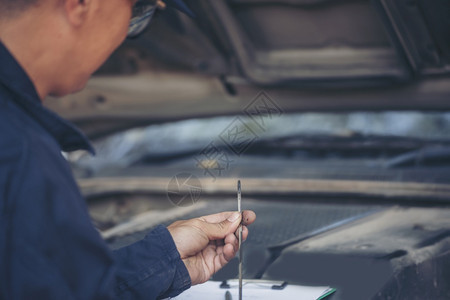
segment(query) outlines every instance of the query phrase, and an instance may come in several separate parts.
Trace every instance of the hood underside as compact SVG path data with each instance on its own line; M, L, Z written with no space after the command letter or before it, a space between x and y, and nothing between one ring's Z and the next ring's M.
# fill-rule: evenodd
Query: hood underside
M187 3L196 16L191 17L170 9L159 12L147 32L140 38L127 41L117 50L92 79L83 92L60 99L48 99L46 103L52 109L75 122L90 135L100 134L103 128L111 129L112 123L118 128L196 117L239 114L262 90L286 112L311 111L388 110L446 110L450 108L450 5L448 1L354 0L341 1L331 0L193 0Z

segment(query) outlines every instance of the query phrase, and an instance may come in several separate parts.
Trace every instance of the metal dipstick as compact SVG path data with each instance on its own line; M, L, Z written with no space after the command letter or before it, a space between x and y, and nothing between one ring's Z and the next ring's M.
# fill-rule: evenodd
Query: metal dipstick
M241 219L241 225L240 223L238 231L239 233L239 300L242 300L242 251L242 221ZM242 214L241 203L241 184L240 180L238 180L237 187L238 208L238 212Z

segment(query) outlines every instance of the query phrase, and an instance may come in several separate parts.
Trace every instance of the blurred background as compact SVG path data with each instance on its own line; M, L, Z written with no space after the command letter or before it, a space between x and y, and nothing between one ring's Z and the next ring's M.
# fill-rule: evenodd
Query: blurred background
M445 0L213 0L193 0L186 2L196 17L185 15L169 7L157 13L151 25L142 37L126 41L96 73L82 92L59 99L48 99L45 104L79 126L93 142L97 152L96 157L80 151L66 154L88 203L94 223L113 249L138 240L159 223L169 224L175 220L238 208L235 198L237 178L242 179L243 207L255 210L258 216L245 247L245 277L286 280L292 283L335 286L339 289L332 299L448 299L450 295L449 250L450 148L450 3ZM235 259L213 279L220 280L235 278L238 272Z

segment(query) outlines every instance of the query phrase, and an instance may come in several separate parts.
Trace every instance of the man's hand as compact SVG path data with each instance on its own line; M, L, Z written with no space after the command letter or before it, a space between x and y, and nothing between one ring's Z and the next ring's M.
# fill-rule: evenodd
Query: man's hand
M236 232L241 221L241 215L237 212L223 212L215 214L184 221L178 221L168 226L168 229L172 236L182 259L188 269L192 284L193 285L205 282L216 272L231 260L235 255L239 249L237 234ZM257 215L252 211L243 211L243 225L249 225L255 221ZM247 239L248 233L247 226L243 226L243 240Z

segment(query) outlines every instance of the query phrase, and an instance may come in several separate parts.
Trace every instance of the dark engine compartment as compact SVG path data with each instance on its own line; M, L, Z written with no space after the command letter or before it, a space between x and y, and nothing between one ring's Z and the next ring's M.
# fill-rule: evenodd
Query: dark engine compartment
M344 199L325 197L304 197L273 200L256 197L247 197L243 199L244 209L253 209L258 216L256 223L251 226L249 239L244 243L244 279L269 279L303 285L328 285L338 290L328 299L448 299L450 295L450 210L447 205L431 207L421 204L413 206L379 199ZM148 230L160 223L167 225L178 219L185 219L226 210L235 210L236 201L229 197L208 197L187 208L168 207L163 209L167 213L163 219L156 220L153 216L159 212L150 212L146 226L131 222L128 228L106 237L111 248L118 248L143 238ZM211 279L220 281L237 278L238 262L237 257ZM152 194L152 201L168 201ZM94 200L99 203L111 201L105 198Z

